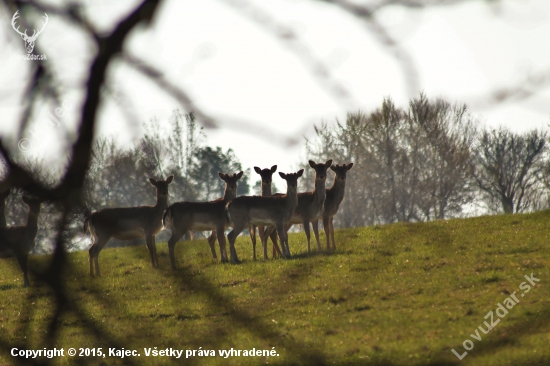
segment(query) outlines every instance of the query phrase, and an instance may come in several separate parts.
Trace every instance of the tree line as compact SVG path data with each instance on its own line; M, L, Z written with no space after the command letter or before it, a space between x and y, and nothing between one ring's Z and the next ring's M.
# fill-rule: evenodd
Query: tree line
M487 127L482 125L464 104L454 104L442 99L430 99L421 93L417 98L410 100L406 108L398 108L390 98L385 98L381 106L369 114L358 112L348 114L345 123L338 121L331 125L324 123L315 128L315 135L306 141L308 156L319 159L331 158L337 161L351 161L355 163L337 221L340 227L360 226L400 222L423 221L456 217L473 216L480 213L507 213L526 212L548 208L550 161L548 157L547 132L535 129L524 133L516 133L504 127Z
M339 163L353 162L355 167L348 180L345 197L335 221L337 228L403 222L425 221L476 215L482 213L510 213L531 211L549 208L550 172L547 144L548 134L539 130L517 133L503 127L486 127L481 125L464 104L454 104L442 99L429 99L421 93L404 108L397 107L390 98L385 98L380 107L368 114L360 111L348 114L345 122L323 123L315 127L314 136L304 141L308 157L317 161L332 159ZM90 240L82 234L82 223L90 213L105 207L130 207L155 204L154 188L148 184L148 177L163 177L173 174L175 178L170 190L170 201L209 201L223 196L224 184L218 177L217 172L237 172L243 169L234 151L206 145L207 137L193 115L174 111L169 120L170 130L162 132L160 121L154 119L144 124L144 134L135 145L123 149L112 138L100 137L94 142L90 167L86 175L84 187L84 206L71 210L68 227L64 233L73 248L85 248ZM45 203L40 217L36 251L47 251L54 240L60 209L56 205ZM26 218L26 208L20 200L21 192L15 191L6 200L6 218L8 227L19 224ZM35 160L21 160L43 184L54 186L57 174ZM239 183L237 196L251 193L260 194L260 180L251 185L252 174L248 168ZM311 190L313 175L307 170L299 190ZM166 241L170 234L163 230L157 240ZM112 245L128 245L122 241L113 240ZM326 186L333 184L330 176Z

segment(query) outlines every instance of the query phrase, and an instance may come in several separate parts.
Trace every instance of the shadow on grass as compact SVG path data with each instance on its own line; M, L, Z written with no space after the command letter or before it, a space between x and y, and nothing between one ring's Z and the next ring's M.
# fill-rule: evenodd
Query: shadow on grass
M4 291L21 287L23 286L20 284L6 284L4 285L0 285L0 291Z

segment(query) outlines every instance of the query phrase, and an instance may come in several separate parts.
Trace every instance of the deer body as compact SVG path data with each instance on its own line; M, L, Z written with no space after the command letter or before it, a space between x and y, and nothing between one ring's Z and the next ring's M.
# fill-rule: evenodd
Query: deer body
M276 171L277 167L276 164L269 169L261 169L258 167L254 167L255 171L261 176L261 196L264 197L272 196L272 174ZM277 243L277 234L273 227L267 228L264 226L258 226L258 233L263 244L264 236L269 235L273 244L273 256L274 258L278 252L278 255L282 256L281 251ZM253 257L256 261L256 240L255 236L256 226L251 224L251 237L253 245ZM265 240L267 241L267 237Z
M331 188L326 190L326 198L324 207L324 211L322 215L323 225L327 242L327 250L331 250L330 242L332 241L332 250L336 249L334 237L333 218L335 216L344 197L345 191L346 176L348 171L352 168L353 163L348 164L330 166L335 173L334 183ZM314 225L314 227L318 224L318 220Z
M233 230L228 234L228 238L230 246L231 263L237 263L238 259L234 244L237 236L250 224L260 226L272 226L276 227L281 243L282 251L284 255L289 255L288 246L288 237L284 226L291 218L298 201L297 196L297 179L303 175L303 169L295 173L287 174L279 173L281 177L287 181L287 191L286 195L271 196L267 197L259 196L242 196L235 199L227 205L227 212L229 217L233 224ZM264 259L267 259L267 234L262 239L262 243L264 251Z
M165 213L163 219L163 223L165 227L170 227L172 233L168 243L170 260L172 270L176 269L174 253L175 246L179 239L190 230L197 231L204 231L215 230L220 249L220 255L223 263L227 261L227 255L225 247L225 239L224 232L231 224L225 212L225 205L236 197L237 181L243 176L243 171L232 175L219 173L219 177L225 181L226 185L223 199L220 199L208 202L181 202L175 203L168 208ZM210 247L215 256L214 246Z
M27 272L27 260L29 252L35 247L35 238L38 227L38 217L40 210L40 206L41 202L39 200L23 197L23 201L28 205L28 214L27 223L25 226L11 227L6 227L0 228L0 251L4 252L5 251L11 252L16 256L24 276L24 286L28 286L29 284Z
M163 214L168 205L168 186L173 180L173 174L165 180L160 180L150 179L150 183L156 187L157 195L157 201L155 206L147 206L120 208L109 208L103 209L92 214L84 223L84 232L89 230L93 240L93 243L89 250L90 277L94 275L94 263L95 265L95 275L99 277L100 275L98 260L99 253L112 237L122 240L131 240L145 237L147 247L149 251L153 268L158 268L158 259L156 254L155 237L158 232L163 228L162 220Z
M324 208L326 194L326 190L325 186L327 174L327 169L332 165L332 160L329 160L325 163L321 163L317 164L310 159L309 164L316 171L315 180L315 187L314 191L301 193L298 194L298 202L292 217L287 224L287 231L294 224L302 224L307 237L308 247L308 252L310 252L310 231L309 224L312 223L313 229L318 246L318 249L321 250L319 238L317 221L322 215Z

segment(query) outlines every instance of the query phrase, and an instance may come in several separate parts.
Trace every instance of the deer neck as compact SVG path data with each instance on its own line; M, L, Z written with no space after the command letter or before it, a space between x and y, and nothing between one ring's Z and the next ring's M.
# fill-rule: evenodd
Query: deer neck
M346 181L338 179L335 176L335 179L333 185L330 189L332 191L334 198L336 202L340 202L342 201L344 196L345 188Z
M297 188L295 187L293 188L287 187L286 200L286 207L292 212L293 212L297 205L298 201L297 192Z
M154 207L159 210L164 211L168 206L168 198L167 194L166 196L157 195L157 199L156 204Z
M230 190L226 187L224 191L223 201L226 203L229 202L235 198L236 198L236 191L232 190Z
M317 180L316 178L315 183L315 188L313 192L314 200L318 203L322 204L325 200L326 196L326 187L325 180Z
M264 196L271 196L272 194L271 184L262 184L262 190L261 195Z

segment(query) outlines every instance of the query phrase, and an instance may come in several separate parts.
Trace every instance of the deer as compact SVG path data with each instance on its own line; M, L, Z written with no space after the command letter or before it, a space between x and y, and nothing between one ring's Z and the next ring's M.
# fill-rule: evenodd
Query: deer
M277 164L268 169L261 169L258 167L254 167L254 169L261 177L261 182L262 196L271 196L272 175L277 170ZM266 235L270 235L273 245L273 257L277 255L282 255L279 247L277 243L277 233L273 230ZM256 225L249 225L249 231L253 247L253 259L256 260ZM212 231L211 235L207 239L214 259L216 259L216 254L214 246L216 238L216 231ZM263 227L258 227L258 233L260 236L260 241L267 230ZM220 198L219 200L224 198Z
M215 230L220 250L221 259L223 263L227 262L227 254L225 246L225 240L224 231L231 225L225 212L225 208L227 204L236 197L237 185L238 180L243 176L243 171L230 175L219 172L218 175L225 183L225 187L223 199L206 202L190 202L186 201L174 203L167 208L163 216L163 223L164 227L170 227L171 231L171 236L168 242L169 255L172 270L176 269L174 252L175 246L179 239L190 230L197 231L204 231ZM213 256L215 251L212 245Z
M32 53L37 38L43 31L47 24L49 19L47 14L45 12L43 17L44 19L42 27L40 30L33 30L33 34L30 36L28 36L26 28L24 32L19 31L19 25L16 29L16 20L19 18L18 11L16 11L12 18L11 24L14 30L21 36L25 43L25 47L28 54Z
M227 204L226 208L229 219L232 223L233 229L228 235L230 250L231 263L236 265L239 261L235 248L235 241L237 236L250 224L260 226L275 226L280 239L283 256L289 253L288 246L288 237L285 225L291 218L298 201L297 194L297 181L302 175L304 170L302 169L297 172L287 174L280 172L278 173L287 183L287 191L285 195L262 196L243 196L236 198ZM263 235L262 242L264 253L264 260L267 260L267 235Z
M320 252L321 248L318 231L318 225L313 225L314 221L316 223L321 216L323 212L326 194L326 190L325 186L328 168L332 165L332 159L324 163L316 163L309 159L309 164L315 171L315 186L313 191L298 193L298 202L292 217L286 225L287 232L293 224L302 224L306 235L308 246L308 253L310 253L310 221L312 224L314 233L317 243ZM286 254L290 257L290 251Z
M272 196L272 174L277 170L277 165L273 165L270 169L261 169L258 167L254 167L254 171L261 176L261 196ZM269 229L262 226L258 226L258 233L262 242L263 236L267 235L271 238L273 245L273 258L277 255L282 256L281 251L277 243L277 235L276 231L271 228L271 232L269 232ZM251 225L251 237L253 245L253 257L256 261L256 239L255 235L256 227L255 225Z
M29 286L27 263L28 255L35 245L35 239L38 228L38 216L40 212L41 200L24 196L21 198L28 207L28 211L27 222L25 226L7 227L0 228L0 251L5 252L5 251L12 252L16 257L23 273L24 287Z
M352 169L353 163L346 164L330 166L331 170L335 172L334 182L331 188L326 189L326 196L323 214L322 213L323 226L327 242L327 251L331 250L330 241L332 242L332 250L335 251L336 249L334 237L333 219L337 212L338 212L339 206L343 200L345 191L346 176L348 171ZM312 223L315 232L317 230L318 220ZM329 239L329 233L330 235L330 240Z
M175 177L171 175L165 180L156 180L152 178L149 179L150 184L156 188L156 204L153 206L148 206L113 208L106 208L91 214L85 221L83 231L85 234L88 230L92 236L93 242L89 250L89 256L90 276L94 277L94 263L95 265L95 276L101 277L98 262L98 255L112 237L122 240L133 240L145 237L153 268L158 268L158 260L156 252L155 239L156 234L163 228L162 219L164 212L168 206L168 187Z

